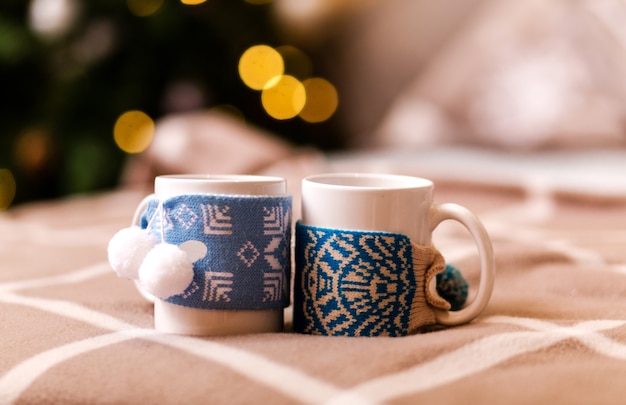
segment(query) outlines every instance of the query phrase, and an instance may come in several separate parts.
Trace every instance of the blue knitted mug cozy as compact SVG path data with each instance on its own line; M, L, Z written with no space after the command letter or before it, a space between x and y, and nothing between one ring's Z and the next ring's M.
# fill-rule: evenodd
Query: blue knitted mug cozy
M206 255L193 263L193 280L183 293L166 298L167 302L181 306L204 309L237 310L256 310L282 308L289 305L290 277L291 201L291 196L242 196L199 194L187 194L161 200L155 198L149 201L140 221L140 227L147 230L163 242L179 246L192 240L206 245Z
M442 256L434 247L415 245L407 235L387 232L361 231L316 227L297 222L296 229L294 300L294 331L302 333L338 336L404 336L436 323L435 310L449 310L452 303L444 298L452 299L455 307L462 307L467 297L467 284L458 271L446 265ZM432 292L428 286L440 280L443 286ZM448 292L446 297L441 297L440 292Z

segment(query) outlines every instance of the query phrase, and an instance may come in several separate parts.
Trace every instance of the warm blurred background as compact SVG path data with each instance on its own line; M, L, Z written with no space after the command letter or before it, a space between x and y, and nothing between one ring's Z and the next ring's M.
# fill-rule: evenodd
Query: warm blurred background
M112 188L118 184L125 163L148 148L161 118L196 111L213 111L299 147L305 145L324 151L348 148L418 148L440 144L468 145L520 151L555 148L623 147L625 143L626 101L626 1L620 0L375 0L1 0L0 13L0 209L26 201Z
M339 147L341 139L329 114L321 119L291 116L274 117L261 106L260 93L246 86L238 74L238 63L244 51L255 45L263 44L277 48L285 55L286 72L301 81L324 73L324 66L312 62L313 57L294 47L280 34L270 2L255 0L212 0L206 1L150 0L4 0L0 4L0 106L0 182L6 185L12 176L17 186L13 203L113 187L117 182L127 152L140 152L143 147L133 151L113 141L114 125L125 112L136 111L143 113L140 117L127 116L130 125L140 125L136 119L157 120L164 115L200 109L219 109L299 144L314 144L323 148Z

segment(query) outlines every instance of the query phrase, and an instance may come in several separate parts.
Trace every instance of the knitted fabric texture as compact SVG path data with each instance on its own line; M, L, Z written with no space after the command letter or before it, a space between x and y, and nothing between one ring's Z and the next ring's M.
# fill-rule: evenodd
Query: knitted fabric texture
M427 287L437 274L445 269L445 263L440 253L433 247L413 245L406 235L382 232L358 231L313 227L297 222L296 229L294 304L294 331L302 333L339 336L403 336L416 332L419 328L436 322L434 308L449 309L451 305L442 298L429 292Z
M181 195L160 201L155 198L149 202L141 218L140 226L152 233L161 241L175 245L204 244L206 248L198 249L204 257L194 257L194 279L183 293L170 297L165 301L182 306L205 309L271 309L289 306L290 270L291 196L237 196L202 194Z

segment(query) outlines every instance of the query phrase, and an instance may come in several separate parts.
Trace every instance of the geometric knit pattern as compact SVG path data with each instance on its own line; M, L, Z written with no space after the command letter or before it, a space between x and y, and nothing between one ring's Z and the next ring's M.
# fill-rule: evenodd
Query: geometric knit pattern
M436 274L446 268L442 257L433 247L414 246L406 235L393 233L334 229L309 226L298 222L296 228L294 299L294 331L302 333L338 336L404 336L436 322L433 308L447 309L450 305L438 296L431 296L426 287Z
M239 196L204 194L186 194L159 201L156 197L149 201L140 221L141 228L147 229L161 241L180 246L191 241L203 244L207 249L200 249L202 257L194 257L194 279L183 293L170 297L165 301L178 305L202 309L239 310L249 310L283 308L289 305L290 283L291 196Z

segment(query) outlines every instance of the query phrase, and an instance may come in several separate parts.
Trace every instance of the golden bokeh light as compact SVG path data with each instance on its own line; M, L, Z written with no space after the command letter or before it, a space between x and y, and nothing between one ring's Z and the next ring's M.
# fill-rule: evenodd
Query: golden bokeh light
M205 0L181 0L181 3L187 5L198 5L203 3L207 1Z
M0 169L0 211L8 209L13 201L15 197L16 191L16 182L14 177L11 171L7 169Z
M114 128L114 139L119 148L128 153L134 154L142 152L150 145L154 137L155 127L154 121L146 114L141 111L134 110L126 112L119 117L116 122Z
M144 17L152 15L156 12L161 8L163 4L163 0L127 0L127 6L131 13L136 16L140 17Z
M322 78L311 78L302 82L306 92L306 102L300 114L300 118L310 123L318 123L328 120L334 113L338 106L338 93L334 86L329 82Z
M284 62L280 53L271 47L266 45L256 45L247 49L240 58L238 68L240 77L245 84L252 89L257 90L261 90L265 88L267 83L273 78L284 74Z
M262 104L266 112L275 119L283 120L292 118L298 115L304 106L306 101L306 94L304 86L299 80L292 76L288 75L274 76L263 90L261 96Z

